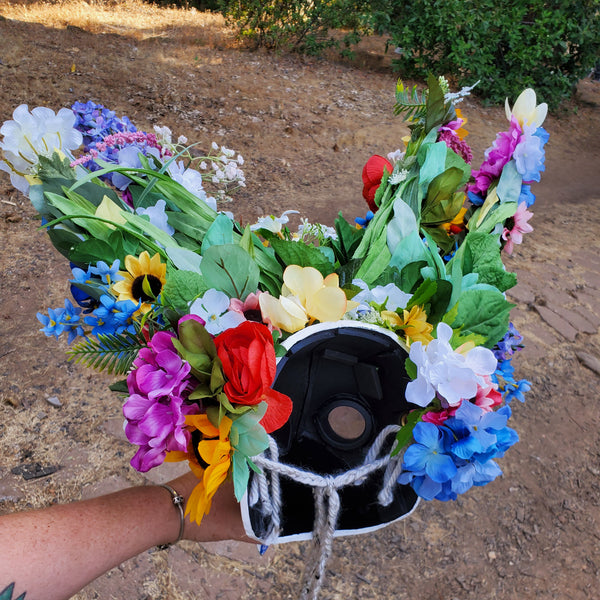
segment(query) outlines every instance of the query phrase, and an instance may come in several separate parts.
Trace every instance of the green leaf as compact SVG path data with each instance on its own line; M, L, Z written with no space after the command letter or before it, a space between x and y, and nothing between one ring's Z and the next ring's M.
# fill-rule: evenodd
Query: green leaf
M94 338L88 338L76 344L67 351L68 359L96 369L100 371L106 370L110 374L126 374L130 369L140 349L147 346L146 341L141 333L125 332L117 335L107 334L101 334Z
M418 233L419 227L416 217L409 205L404 202L401 198L397 198L393 204L393 216L387 226L387 244L392 256L395 251L399 243L405 238L414 232Z
M365 229L358 229L346 221L340 212L337 217L334 224L338 236L338 240L333 242L333 246L339 260L342 264L349 261L365 233Z
M193 271L177 270L173 269L168 272L166 282L161 291L162 303L171 306L177 311L186 311L190 302L203 295L209 288L201 274Z
M224 214L218 214L216 218L206 233L202 242L201 251L203 255L208 248L214 245L234 244L233 229L233 221Z
M514 159L507 163L504 167L501 174L496 191L501 203L510 202L518 203L522 186L522 177L518 172L516 166L516 162Z
M232 476L234 487L234 493L239 503L242 499L247 488L249 479L249 469L246 458L242 453L234 451L232 458Z
M47 157L41 154L38 155L38 159L37 176L43 181L47 181L53 179L63 179L69 181L75 181L76 177L74 168L70 166L70 159L63 155L61 156L58 152L54 152L51 157Z
M423 416L427 412L427 408L422 410L416 409L407 414L406 423L398 432L396 436L397 445L391 455L394 456L400 452L405 446L407 446L412 439L413 435L413 431L417 423L421 421Z
M114 392L119 393L125 394L129 394L129 389L127 383L127 379L123 379L112 383L109 385L109 389Z
M212 246L207 249L203 257L201 269L206 282L209 286L226 293L232 298L238 298L243 300L251 293L256 292L260 274L259 268L246 251L238 245L232 244L217 246Z
M462 273L478 273L478 282L491 285L503 293L517 284L516 275L506 271L500 255L500 251L495 236L477 232L468 234L463 242L464 248L462 256Z
M166 211L169 224L177 231L182 233L201 244L210 224L205 220L193 215L189 215L182 212L178 212Z
M506 220L514 215L518 207L517 203L513 202L506 202L501 204L500 204L490 210L479 226L474 225L471 229L471 220L475 224L479 213L477 211L469 221L469 229L471 232L482 233L486 234L491 232L497 224L504 223Z
M286 240L274 239L271 244L275 252L285 265L298 265L302 267L306 267L311 266L318 270L324 277L332 273L334 269L333 264L316 246L308 245L301 241L295 242Z
M508 329L510 311L515 305L506 300L501 292L494 290L471 289L462 293L457 304L456 318L450 324L453 329L461 328L464 333L474 333L482 336L486 339L484 346L491 349L504 335ZM448 322L445 316L444 320Z
M184 271L190 271L200 273L201 269L202 256L188 249L177 247L164 248L169 259L177 269Z
M248 224L245 228L241 238L239 242L240 247L241 247L248 253L251 258L255 258L255 250L253 240L254 235L250 228Z
M94 264L101 260L111 264L116 257L122 261L125 257L118 251L122 251L122 246L112 247L109 242L98 239L89 239L77 244L68 255L69 260L77 264L81 264L85 265Z

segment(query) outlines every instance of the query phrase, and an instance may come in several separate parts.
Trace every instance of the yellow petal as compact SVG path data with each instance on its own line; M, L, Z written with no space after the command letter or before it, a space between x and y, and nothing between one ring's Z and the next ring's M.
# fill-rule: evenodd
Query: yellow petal
M347 308L347 300L344 291L337 287L332 287L324 286L309 298L306 305L307 312L309 316L321 322L325 322L336 321L342 318Z
M402 319L396 312L390 311L384 310L386 311L381 311L381 316L385 322L394 327L399 327L403 325Z
M121 213L122 211L120 207L112 201L109 197L105 195L95 212L95 216L103 218L118 224L124 224L127 222ZM108 228L115 229L114 225L107 224Z
M285 270L283 276L284 283L293 295L297 296L301 303L305 306L306 299L313 294L323 286L323 277L319 271L312 267L301 267L297 265L290 265Z
M332 273L326 277L323 281L323 285L330 287L339 287L339 277L337 273Z
M269 320L273 326L291 333L295 332L303 328L308 321L308 317L303 307L292 297L281 296L278 300L266 293L259 295L259 303L262 315L265 320Z

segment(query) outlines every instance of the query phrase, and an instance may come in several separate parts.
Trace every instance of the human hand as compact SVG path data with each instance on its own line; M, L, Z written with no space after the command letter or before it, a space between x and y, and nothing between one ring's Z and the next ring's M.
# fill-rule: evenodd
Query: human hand
M212 500L211 510L203 519L200 525L190 521L189 517L185 517L183 539L206 542L210 541L233 540L255 543L257 542L246 536L242 521L240 507L235 497L232 482L226 481L219 487ZM185 498L186 503L198 481L194 473L190 472L168 483L174 489Z

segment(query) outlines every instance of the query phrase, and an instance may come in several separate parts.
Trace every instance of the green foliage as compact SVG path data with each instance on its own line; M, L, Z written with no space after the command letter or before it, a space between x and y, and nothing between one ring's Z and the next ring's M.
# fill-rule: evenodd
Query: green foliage
M221 10L231 23L238 27L241 37L252 40L256 45L272 49L281 49L298 51L310 55L318 55L328 48L342 48L342 54L351 54L350 47L358 42L363 34L369 30L369 16L373 2L366 0L316 0L309 2L305 0L221 0ZM333 30L344 30L343 36L333 35Z
M600 48L600 0L582 0L576 3L569 0L445 0L441 2L430 0L387 0L371 18L377 32L391 35L389 45L398 48L394 64L404 78L416 77L423 80L430 71L446 75L460 85L479 83L474 92L493 102L503 102L506 96L514 100L525 87L533 87L541 100L554 107L571 95L578 80L587 75L597 60ZM419 111L420 100L415 90L403 89L399 100Z
M126 374L129 370L140 349L146 347L147 343L141 332L135 333L124 332L118 335L101 334L96 338L87 338L74 346L67 352L69 359L101 371L106 371L110 374Z

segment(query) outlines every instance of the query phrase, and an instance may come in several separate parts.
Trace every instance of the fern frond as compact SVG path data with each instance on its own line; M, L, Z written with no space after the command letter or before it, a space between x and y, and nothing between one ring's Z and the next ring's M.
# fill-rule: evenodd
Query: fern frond
M427 95L426 91L419 94L416 84L412 88L404 86L402 80L398 80L396 88L396 103L394 107L394 115L403 115L403 121L423 119L426 112L426 105Z
M87 338L74 346L67 352L69 359L101 371L105 370L110 374L126 374L129 370L140 349L147 345L146 341L140 332L133 333L126 332L117 335L111 334L101 334L94 338Z

